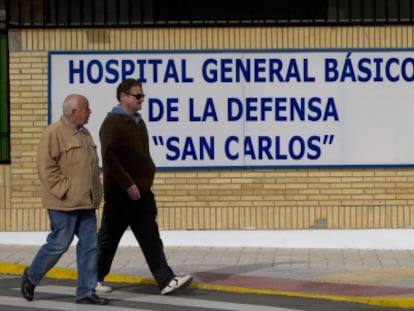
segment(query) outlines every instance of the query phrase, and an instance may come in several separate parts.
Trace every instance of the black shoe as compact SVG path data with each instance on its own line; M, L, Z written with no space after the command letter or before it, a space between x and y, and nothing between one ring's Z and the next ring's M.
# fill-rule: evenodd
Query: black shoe
M98 296L95 294L90 294L92 295L79 299L77 299L76 302L78 304L92 304L103 305L107 305L109 302L110 301L106 298L102 298Z
M22 278L21 289L22 296L26 299L26 300L31 301L33 300L34 296L35 285L30 282L27 277L27 267L24 271Z

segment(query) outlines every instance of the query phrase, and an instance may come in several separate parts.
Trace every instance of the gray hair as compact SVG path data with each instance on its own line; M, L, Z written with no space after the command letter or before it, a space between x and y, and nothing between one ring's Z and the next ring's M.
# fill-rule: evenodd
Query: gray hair
M81 99L85 97L84 96L79 94L72 94L70 95L69 95L65 98L62 106L63 114L66 116L68 116L73 109L78 109Z

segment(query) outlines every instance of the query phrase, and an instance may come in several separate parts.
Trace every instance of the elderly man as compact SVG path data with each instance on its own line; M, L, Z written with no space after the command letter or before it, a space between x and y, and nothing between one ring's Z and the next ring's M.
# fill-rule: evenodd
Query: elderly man
M51 226L51 230L44 245L40 248L32 263L24 272L21 285L21 292L24 298L29 301L33 300L35 288L47 272L55 265L71 244L76 234L78 238L76 251L77 255L78 281L76 293L76 303L104 305L108 303L107 299L97 296L94 289L97 281L97 226L96 211L102 199L102 191L96 146L89 132L84 126L88 121L91 112L87 98L78 94L71 94L64 99L63 106L63 114L60 119L46 128L40 139L38 150L37 168L41 183L41 193L43 204L47 208Z

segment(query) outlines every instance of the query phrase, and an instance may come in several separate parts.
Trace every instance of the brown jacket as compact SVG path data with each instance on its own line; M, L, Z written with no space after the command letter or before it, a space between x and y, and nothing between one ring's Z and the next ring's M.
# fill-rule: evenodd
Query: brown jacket
M44 206L49 209L68 211L82 209L93 209L98 208L102 198L102 185L100 179L100 174L96 146L89 132L84 128L78 130L74 127L62 116L59 120L47 127L41 137L38 149L38 156L37 161L38 173L42 184L41 189L42 198Z
M135 183L141 191L149 190L152 186L155 173L155 166L150 154L147 127L142 119L137 123L134 118L124 113L119 109L115 108L112 112L108 114L103 123L100 130L100 137L103 166L104 186L104 191L124 191Z

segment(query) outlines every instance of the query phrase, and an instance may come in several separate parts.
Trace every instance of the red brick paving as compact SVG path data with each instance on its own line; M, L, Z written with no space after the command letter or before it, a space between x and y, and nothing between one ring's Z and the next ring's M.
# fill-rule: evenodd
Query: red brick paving
M238 275L219 273L200 272L195 274L201 282L217 285L237 287L264 290L268 290L303 293L307 294L328 295L340 296L361 297L395 296L408 295L414 295L414 288L410 288L387 286L380 286L338 283L328 282L309 281L280 278L260 277L256 276Z

